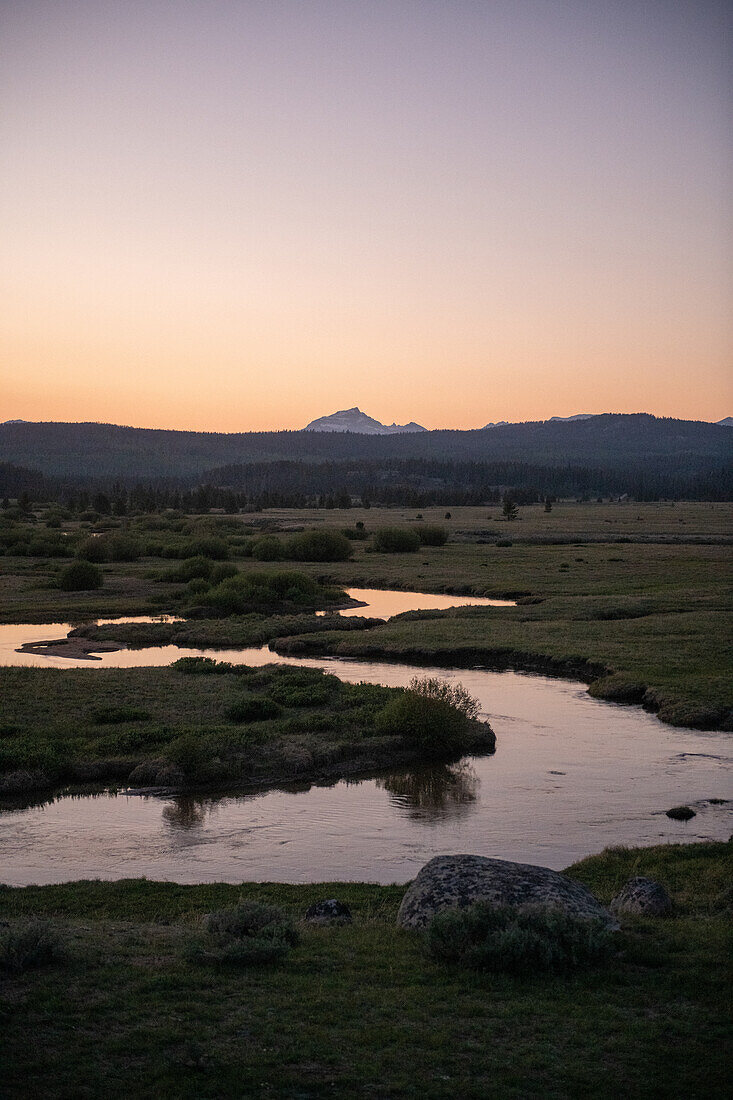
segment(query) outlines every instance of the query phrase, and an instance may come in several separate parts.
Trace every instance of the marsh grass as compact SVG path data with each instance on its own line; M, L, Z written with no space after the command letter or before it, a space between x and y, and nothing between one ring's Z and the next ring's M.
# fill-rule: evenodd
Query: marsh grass
M281 666L258 668L201 658L183 658L172 667L120 669L41 669L25 667L0 667L5 732L0 739L0 790L9 793L52 785L111 781L145 785L271 784L297 775L347 774L352 770L417 759L423 744L404 723L381 723L380 717L392 700L404 697L402 689L347 683L318 670ZM486 751L494 747L490 727L470 720L447 700L422 700L430 725L432 751Z

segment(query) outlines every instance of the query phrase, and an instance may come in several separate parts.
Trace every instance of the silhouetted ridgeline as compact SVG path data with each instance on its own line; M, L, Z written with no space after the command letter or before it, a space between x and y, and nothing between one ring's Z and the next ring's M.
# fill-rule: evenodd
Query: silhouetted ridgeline
M389 436L302 432L223 434L163 431L92 424L0 424L0 493L11 496L23 491L54 493L75 488L129 490L138 483L137 495L152 495L160 505L195 490L208 507L279 506L342 502L352 496L383 504L476 503L494 499L503 488L514 487L531 499L546 496L627 494L635 498L730 499L733 494L733 429L706 423L655 418L646 414L606 414L581 421L516 424L473 431L441 431Z
M621 468L637 462L674 455L687 472L696 473L702 461L731 462L733 443L731 428L699 422L656 418L647 414L606 414L581 421L513 424L471 431L437 431L386 436L371 436L347 433L285 432L222 434L140 429L99 424L11 423L0 425L0 460L39 469L50 476L169 477L188 477L224 465L285 459L312 461L407 459L530 463L553 466L562 465Z

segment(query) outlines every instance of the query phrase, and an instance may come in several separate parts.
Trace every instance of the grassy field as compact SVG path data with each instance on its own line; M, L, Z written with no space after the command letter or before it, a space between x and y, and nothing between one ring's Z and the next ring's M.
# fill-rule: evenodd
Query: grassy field
M632 874L650 874L671 890L677 910L670 920L625 919L616 957L594 969L562 977L515 977L466 971L430 961L419 935L397 930L394 916L405 888L349 884L285 886L275 884L182 886L144 881L99 882L0 890L0 917L12 928L29 915L49 917L66 942L66 960L50 967L0 977L0 1093L4 1097L266 1097L312 1098L332 1096L432 1098L690 1097L722 1095L731 1076L725 959L730 947L729 894L732 845L706 844L639 850L611 850L568 869L606 902ZM298 920L312 901L334 895L352 906L354 924L328 930L301 925L301 941L281 964L235 970L188 963L184 953L204 913L248 897L279 904Z
M3 708L0 723L0 797L67 783L123 781L134 786L271 785L277 782L328 775L338 776L429 758L450 758L469 752L494 751L494 735L486 723L467 719L461 711L427 699L421 704L410 694L412 706L422 706L420 729L413 729L399 715L391 720L389 707L405 697L401 689L346 683L316 670L274 666L259 669L186 659L181 668L73 669L0 668Z
M592 691L611 699L646 702L664 721L703 728L733 728L733 659L729 624L733 590L730 550L733 534L730 504L559 503L547 514L540 505L521 508L516 522L501 520L500 509L457 508L446 521L443 509L427 509L419 521L415 513L400 509L277 511L240 516L168 521L154 517L129 520L127 529L145 551L180 554L213 530L240 573L278 567L243 556L247 535L270 528L284 532L313 527L351 528L362 522L367 533L389 524L419 529L420 524L442 523L451 537L445 546L423 546L415 553L376 553L368 540L353 540L351 561L297 563L297 570L327 583L343 586L393 588L529 599L519 607L458 616L436 616L417 625L406 618L368 633L307 639L307 646L348 656L377 656L449 664L471 662L570 672L598 682ZM52 586L65 560L7 553L0 557L0 603L5 621L47 621L180 610L191 598L186 586L161 579L172 564L155 556L103 565L104 587L97 591L68 593ZM198 628L227 646L252 629L230 619L227 627ZM65 534L73 540L88 537L91 524L70 523ZM103 529L124 521L101 520ZM188 624L188 639L195 636L196 624Z

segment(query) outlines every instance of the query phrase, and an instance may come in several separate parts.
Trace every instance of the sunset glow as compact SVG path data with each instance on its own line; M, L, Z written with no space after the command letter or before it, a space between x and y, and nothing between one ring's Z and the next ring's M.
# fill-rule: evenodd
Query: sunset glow
M73 0L55 5L9 0L0 17L2 268L0 280L0 419L111 421L142 426L235 431L301 427L314 417L356 405L380 420L469 429L494 421L613 411L716 420L733 412L730 217L731 154L725 63L726 4L664 1L650 5L526 0L350 3L343 0L126 4Z

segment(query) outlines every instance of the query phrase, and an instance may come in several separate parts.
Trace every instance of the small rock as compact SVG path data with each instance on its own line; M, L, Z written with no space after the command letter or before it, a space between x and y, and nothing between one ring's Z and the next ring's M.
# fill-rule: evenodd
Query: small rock
M696 812L687 805L674 807L666 811L666 816L675 820L687 821L696 816Z
M641 876L631 878L610 903L610 910L617 915L624 914L641 915L659 917L669 915L673 907L671 898L663 886L651 879Z
M398 913L397 924L405 928L424 929L437 912L447 908L464 908L480 900L496 906L512 906L518 908L545 906L558 907L572 916L584 919L600 919L609 929L618 930L618 923L585 887L550 869L473 855L436 856L424 866L406 892Z
M305 919L309 923L321 925L336 924L345 924L353 922L350 907L336 899L329 899L314 903L306 910Z

